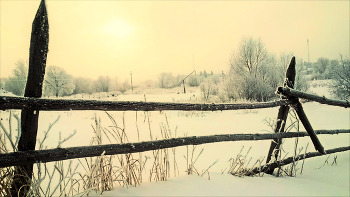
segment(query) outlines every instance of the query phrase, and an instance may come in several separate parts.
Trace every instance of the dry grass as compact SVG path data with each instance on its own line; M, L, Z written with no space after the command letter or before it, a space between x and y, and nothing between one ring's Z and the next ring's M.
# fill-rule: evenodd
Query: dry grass
M170 157L169 150L168 148L166 149L160 149L152 151L153 159L153 163L152 167L150 171L149 181L166 181L170 176ZM169 139L173 137L172 134L166 114L164 112L166 123L166 124L162 122L160 125L161 139ZM178 172L178 169L176 161L176 150L175 148L171 148L172 154L173 152L174 170L174 176L176 176L176 172ZM149 116L148 111L146 114L148 122L149 129L151 140L153 140L152 132L150 124ZM175 133L175 138L176 136L176 132L177 128L176 126Z
M255 162L253 166L249 167L248 167L251 161L252 157L249 158L249 161L247 158L250 151L252 147L250 147L245 155L242 154L242 152L244 148L244 146L242 146L241 150L237 155L235 158L232 158L228 161L230 164L228 172L229 173L235 176L243 177L249 174L251 174L251 170L255 168L258 164L258 166L262 166L262 164L264 161L265 157L261 157ZM262 176L265 174L261 171L254 176Z
M76 195L80 196L84 194L80 189L80 180L76 170L79 164L78 164L73 168L71 159L65 169L63 161L58 161L50 164L40 163L34 164L34 171L31 177L31 181L28 183L23 183L22 187L16 189L18 193L16 196L23 196L22 191L27 188L27 196L71 196ZM10 110L7 125L8 131L2 122L0 122L1 129L0 136L0 153L16 152L20 134L20 119L18 115ZM11 196L10 186L11 186L13 179L26 180L22 178L20 174L16 174L14 167L0 168L0 196ZM48 138L52 128L58 121L60 117L57 118L48 128L44 133L43 139L37 139L37 149L42 150L48 148L43 144ZM74 136L75 132L62 140L60 134L58 146L59 147L65 142ZM13 131L12 124L12 116L17 120L16 136ZM45 186L42 185L45 181ZM52 166L54 167L48 167L48 165Z
M112 163L112 156L106 156L102 155L97 157L91 158L85 158L85 166L81 160L78 160L85 170L86 174L82 175L80 174L83 185L83 189L86 190L98 191L102 193L104 191L109 190L113 187L112 172L113 168ZM95 128L93 125L92 128L94 129L95 137L92 138L90 145L101 145L102 143L101 127L100 125L101 121L97 119L96 114L95 115Z
M193 145L192 146L192 150L190 156L189 155L189 146L186 146L187 153L186 157L184 154L184 157L186 161L186 171L185 171L187 175L190 175L195 174L199 176L199 173L195 167L195 163L196 163L199 157L202 153L204 149L201 149L200 153L195 157L194 153L197 146Z
M280 163L280 164L275 175L278 177L283 176L289 176L294 177L296 176L298 171L301 170L301 172L302 172L303 164L301 168L302 169L298 168L298 161L294 160L291 164L283 166L282 167L283 163ZM292 108L289 112L290 125L286 128L286 132L290 132L292 130L299 132L300 126L300 121L294 109ZM294 147L294 152L293 157L294 159L300 154L303 149L303 147L298 147L299 143L299 139L298 137L293 140L295 140ZM277 162L279 162L283 160L288 154L288 152L284 154L286 155L282 158L282 151L284 152L283 147L282 149L283 144L283 140L279 150L275 150L274 152L279 152ZM274 154L273 156L272 154L272 158L275 158ZM305 153L306 153L307 148L306 146ZM306 160L302 160L304 165L304 161Z
M230 164L230 169L229 167L228 173L233 174L231 175L242 177L252 175L251 170L253 170L257 165L261 167L266 163L264 161L265 157L261 157L256 161L252 167L248 167L249 164L252 158L251 157L248 161L247 156L250 152L250 148L244 156L241 154L243 150L244 146L243 146L239 154L237 154L236 158L232 158L229 160ZM273 174L278 177L287 176L295 177L298 171L302 172L305 160L303 160L301 168L298 167L298 161L294 161L288 165L284 165L281 161L287 157L288 153L284 151L283 146L285 139L282 139L280 147L275 149L272 153L271 160L270 162L277 162L278 164L277 171ZM286 127L285 132L289 132L294 129L297 132L299 132L300 121L297 116L295 111L293 109L289 111L290 124ZM294 158L301 154L303 147L298 147L299 143L299 138L295 138L294 149ZM271 131L267 132L274 132L276 123L276 120L266 119L264 121L267 125L271 127ZM260 171L259 173L253 176L263 176L265 173ZM306 152L308 145L308 143L304 151ZM287 124L284 121L283 124Z
M118 184L122 186L136 186L142 182L142 173L144 164L147 160L144 162L134 158L133 154L128 153L128 154L117 155L113 156L106 156L103 154L100 156L92 158L85 158L85 163L79 159L80 164L84 167L85 171L85 175L81 175L81 179L83 180L83 186L84 190L96 191L102 194L104 191L108 191ZM95 136L92 140L90 144L93 145L102 145L102 132L107 138L110 143L125 143L129 142L125 131L124 116L123 117L123 128L119 127L114 119L110 114L106 112L113 125L108 128L103 128L101 125L101 120L95 116L95 126L92 126L95 132ZM113 166L113 162L115 158L119 166Z

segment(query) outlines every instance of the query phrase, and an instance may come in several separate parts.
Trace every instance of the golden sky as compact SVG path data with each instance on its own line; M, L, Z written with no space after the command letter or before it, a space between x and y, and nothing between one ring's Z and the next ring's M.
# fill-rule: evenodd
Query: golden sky
M233 50L237 48L239 43L243 36L260 37L269 51L278 55L283 52L293 52L295 56L302 58L307 62L307 38L310 42L310 61L315 62L319 56L337 60L340 53L349 58L349 1L115 1L79 0L71 1L47 0L50 34L49 49L47 65L54 65L62 67L69 73L76 77L80 76L89 77L95 79L100 75L117 76L121 82L133 72L133 80L138 81L149 79L156 79L157 75L164 71L176 74L189 74L193 69L193 56L195 70L218 73L228 70L229 57ZM0 0L1 17L0 22L0 77L9 77L18 58L28 61L31 26L40 1Z

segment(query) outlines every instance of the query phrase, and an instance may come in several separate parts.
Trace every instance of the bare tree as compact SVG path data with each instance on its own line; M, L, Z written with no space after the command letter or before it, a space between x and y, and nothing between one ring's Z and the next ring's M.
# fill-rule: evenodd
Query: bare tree
M341 99L349 99L350 97L350 60L348 59L343 59L342 55L340 55L340 59L339 64L334 64L332 70L332 81L329 85L330 88L332 93Z
M158 77L159 87L162 88L170 88L174 87L175 84L174 83L175 80L173 74L169 72L165 72L161 73Z
M120 92L123 93L132 88L131 87L131 86L128 80L126 78L125 81L124 81L119 89Z
M118 90L118 89L120 85L120 83L118 77L114 77L111 82L111 91L113 91Z
M75 87L73 82L73 78L71 75L67 74L65 70L63 68L56 66L50 66L48 67L47 68L44 83L45 86L44 89L46 95L55 95L56 97L66 95L72 94L73 91Z
M278 63L282 70L283 74L285 74L285 70L286 72L288 66L290 62L292 57L294 56L292 52L287 53L285 52L284 52L280 54L278 59Z
M16 63L12 73L13 75L6 80L5 85L5 90L6 90L13 93L14 94L19 96L23 96L24 94L24 89L26 85L27 76L28 72L28 68L25 64L23 60L18 60Z
M237 52L232 54L230 61L231 66L231 70L241 74L249 73L250 75L254 75L255 79L257 77L259 70L259 68L265 64L268 59L268 52L261 40L260 38L258 39L254 39L251 37L247 38L243 38L241 41L239 48Z
M274 62L274 57L270 55L264 45L260 39L254 39L250 37L248 38L243 38L239 46L237 51L232 53L230 60L230 77L231 79L227 81L226 85L229 87L228 92L229 97L234 99L239 98L243 98L248 100L252 100L261 101L267 100L274 96L274 89L268 84L273 73L271 73L272 62Z
M186 81L184 82L187 82L188 85L192 87L198 87L202 81L203 79L203 77L199 75L190 75Z
M92 86L93 86L93 82L92 79L88 78L80 77L76 77L78 78L74 78L73 82L75 87L73 93L74 94L80 94L82 93L89 94L93 93L94 90Z
M112 85L112 81L110 76L99 76L97 80L93 82L95 83L94 84L96 92L107 92L112 91Z
M314 64L314 68L317 73L320 74L324 74L330 62L329 59L321 57L322 58L318 58L317 62Z
M249 37L251 38L243 38L238 48L238 50L233 52L230 59L230 66L229 79L225 81L227 96L230 99L234 99L241 98L256 101L266 101L277 97L274 93L277 87L282 85L285 77L286 70L293 55L293 53L281 53L276 59L276 56L268 51L261 39L256 39ZM296 88L304 91L308 89L308 85L306 81L304 70L305 65L300 58L297 62L297 69Z
M299 90L305 92L309 89L309 84L305 76L307 71L305 62L301 58L297 58L296 63L296 73L294 89Z

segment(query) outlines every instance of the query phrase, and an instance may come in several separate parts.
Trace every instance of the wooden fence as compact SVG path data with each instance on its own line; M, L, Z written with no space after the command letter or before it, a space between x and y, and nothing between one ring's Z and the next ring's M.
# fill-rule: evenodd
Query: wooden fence
M33 25L30 49L30 55L28 79L24 97L16 97L0 96L0 110L13 109L21 109L21 127L22 131L18 145L18 152L0 154L0 168L12 166L16 166L16 173L20 178L14 180L12 186L13 190L24 186L29 188L28 184L31 176L24 176L27 174L31 175L33 171L33 163L47 162L94 156L133 153L174 147L188 145L195 145L209 143L228 141L257 140L272 140L266 163L267 164L251 171L258 174L258 169L271 174L276 167L281 164L269 162L273 154L277 159L279 146L282 138L289 138L310 136L315 148L319 152L312 152L304 155L300 155L295 158L288 158L284 161L285 165L290 160L298 160L331 153L350 150L350 146L333 149L325 150L318 139L316 134L327 134L350 133L350 129L338 130L320 130L314 131L306 116L299 99L300 98L306 99L324 104L343 107L350 107L350 103L347 101L333 100L317 96L294 90L295 70L295 57L293 57L287 70L284 86L277 88L277 93L281 95L281 100L269 102L232 104L202 104L180 103L145 102L131 102L109 101L52 99L41 99L43 77L45 73L46 60L48 43L48 24L45 2L46 1L42 0L34 20ZM237 134L202 136L198 137L194 136L136 143L114 144L106 145L86 146L66 148L59 148L44 150L35 150L39 111L93 110L116 111L151 111L174 110L197 111L210 111L267 108L275 107L280 106L278 113L275 129L275 134ZM290 106L295 108L298 116L304 127L307 132L301 132L295 133L291 132L285 133L284 128ZM11 192L17 195L16 191Z

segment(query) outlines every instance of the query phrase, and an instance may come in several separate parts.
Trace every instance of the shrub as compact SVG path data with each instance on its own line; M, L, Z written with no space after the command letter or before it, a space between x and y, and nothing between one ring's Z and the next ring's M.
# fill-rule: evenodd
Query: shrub
M200 84L200 88L202 97L204 102L208 102L212 94L212 89L213 89L211 81L207 80L204 81L204 82Z

